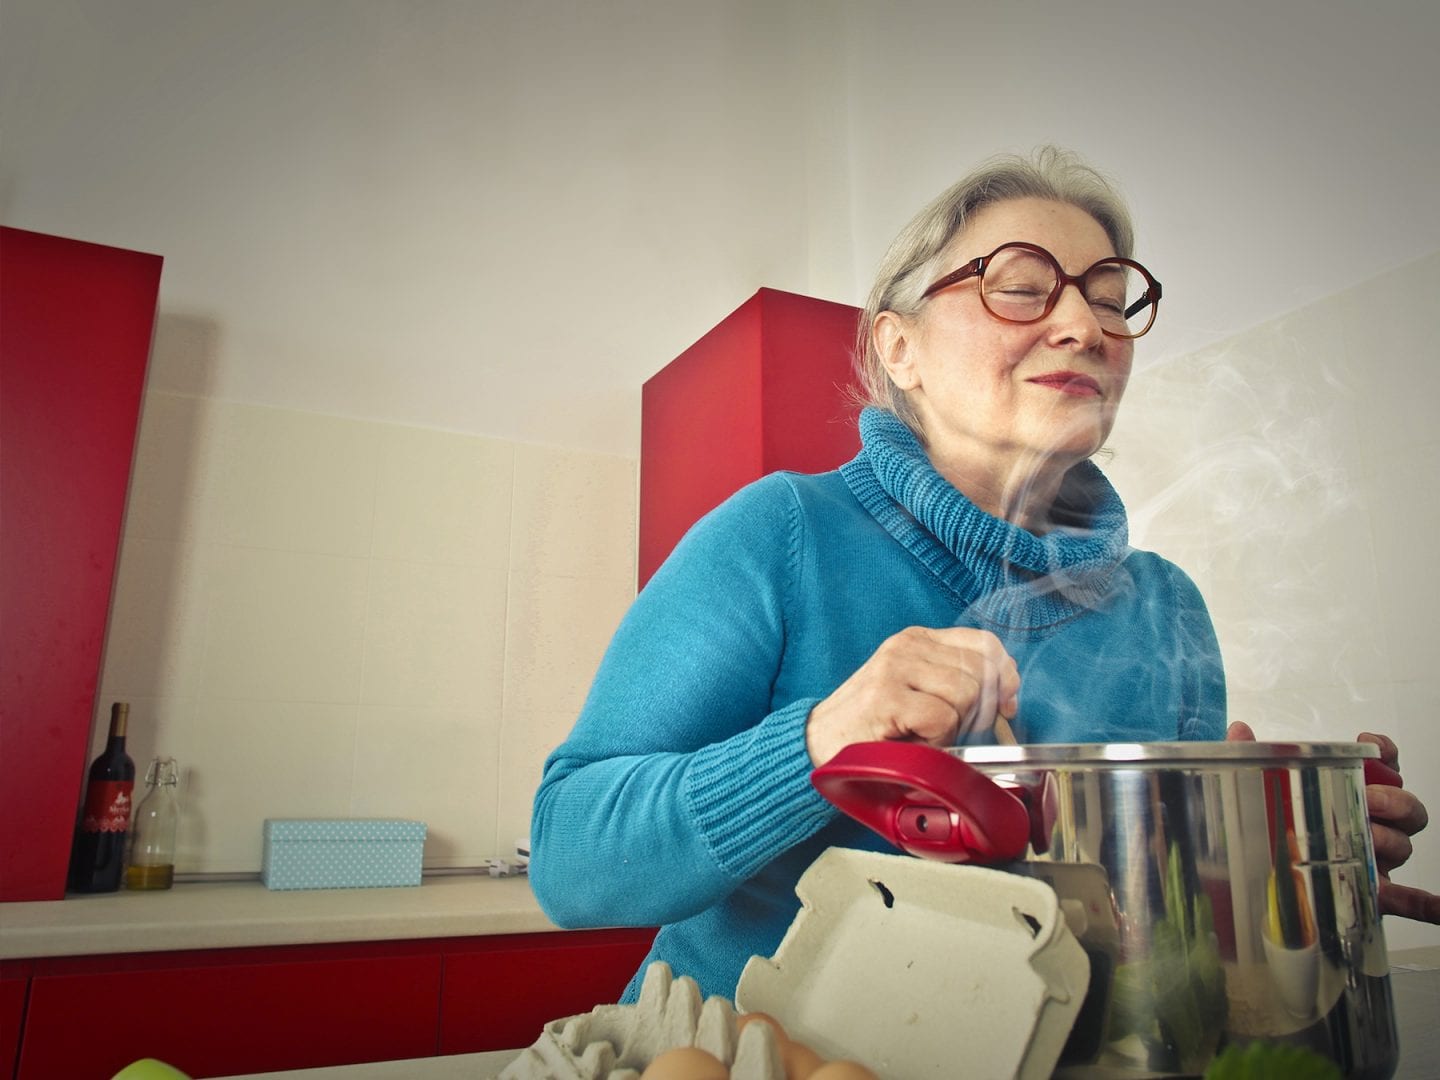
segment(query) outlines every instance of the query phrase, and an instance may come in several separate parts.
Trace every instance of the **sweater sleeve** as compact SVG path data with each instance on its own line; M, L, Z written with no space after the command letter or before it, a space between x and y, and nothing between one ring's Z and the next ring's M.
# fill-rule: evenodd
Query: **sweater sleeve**
M536 897L548 916L560 926L653 925L677 921L709 907L772 860L834 819L835 811L813 790L803 730L814 699L772 703L772 690L785 646L785 601L796 580L802 526L792 489L777 475L750 485L695 525L639 595L610 642L573 733L547 760L532 811L530 876Z

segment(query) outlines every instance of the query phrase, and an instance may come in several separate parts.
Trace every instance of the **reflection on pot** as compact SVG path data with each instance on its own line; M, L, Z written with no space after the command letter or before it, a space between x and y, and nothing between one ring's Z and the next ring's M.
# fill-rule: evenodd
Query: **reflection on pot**
M1229 1045L1260 1039L1303 1046L1336 1061L1345 1076L1383 1079L1394 1074L1398 1051L1361 766L1366 747L1323 744L1164 744L1144 746L969 748L953 752L986 774L1029 790L1028 806L1044 805L1044 837L1007 868L1051 882L1093 964L1090 994L1055 1075L1067 1078L1197 1075Z
M1319 950L1316 944L1292 949L1275 943L1266 935L1262 939L1267 965L1279 994L1279 999L1289 1013L1298 1020L1306 1021L1314 1019L1317 1013L1320 964Z

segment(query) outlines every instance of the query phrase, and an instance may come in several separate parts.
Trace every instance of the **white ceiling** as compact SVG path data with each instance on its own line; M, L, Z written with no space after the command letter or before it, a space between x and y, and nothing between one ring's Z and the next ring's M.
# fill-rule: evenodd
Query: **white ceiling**
M988 154L1054 141L1076 148L1121 180L1140 222L1139 256L1167 286L1162 320L1141 351L1152 360L1177 355L1440 248L1439 5L1423 0L1234 0L1007 4L615 0L604 3L362 0L6 0L0 48L0 218L11 225L161 253L166 259L151 387L629 454L638 452L640 383L762 285L858 304L885 244L919 206Z

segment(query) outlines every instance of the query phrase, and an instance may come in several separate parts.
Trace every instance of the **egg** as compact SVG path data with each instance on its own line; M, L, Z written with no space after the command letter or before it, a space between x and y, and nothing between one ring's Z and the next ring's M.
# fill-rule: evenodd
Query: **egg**
M729 1080L729 1071L725 1064L709 1053L699 1048L686 1046L673 1048L656 1056L641 1074L641 1080Z
M786 1080L813 1080L813 1075L824 1063L824 1059L810 1047L798 1041L787 1041L780 1046L781 1055L785 1070Z
M842 1060L835 1060L823 1065L809 1076L808 1080L878 1080L877 1074L864 1066L852 1061Z

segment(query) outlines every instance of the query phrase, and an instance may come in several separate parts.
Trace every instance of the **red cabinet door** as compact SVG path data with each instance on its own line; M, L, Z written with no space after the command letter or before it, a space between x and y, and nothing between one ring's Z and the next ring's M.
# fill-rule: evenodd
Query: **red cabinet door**
M26 961L0 962L0 1077L13 1077L23 1027L29 976L29 965Z
M164 967L71 974L38 974L33 978L18 1073L21 1080L53 1080L60 1077L102 1078L143 1057L155 1057L196 1078L430 1056L435 1053L441 966L440 954Z
M25 838L0 847L0 901L60 899L65 891L67 865L88 749L100 662L162 264L157 256L0 227L0 488L0 759L7 763L6 782L0 786L0 814L9 836Z
M840 466L859 451L859 439L848 394L859 309L764 287L642 386L638 585L643 587L691 524L745 485L777 469L819 473Z
M596 1005L616 1002L651 947L655 930L607 930L478 939L471 948L445 954L439 1054L453 1054L524 1048L535 1042L548 1021L591 1011Z

